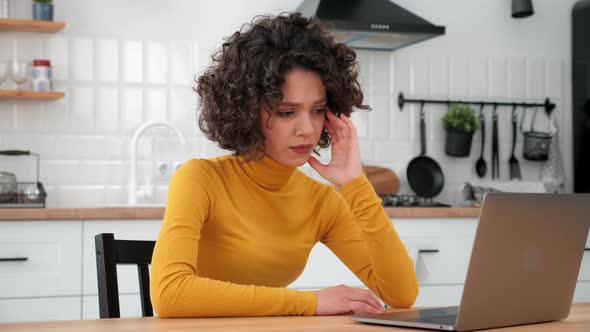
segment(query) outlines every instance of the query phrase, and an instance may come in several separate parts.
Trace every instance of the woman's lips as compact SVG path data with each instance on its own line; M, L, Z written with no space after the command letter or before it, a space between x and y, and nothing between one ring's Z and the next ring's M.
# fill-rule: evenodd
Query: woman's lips
M306 154L310 152L313 147L313 145L300 145L298 146L290 147L292 150L298 154Z

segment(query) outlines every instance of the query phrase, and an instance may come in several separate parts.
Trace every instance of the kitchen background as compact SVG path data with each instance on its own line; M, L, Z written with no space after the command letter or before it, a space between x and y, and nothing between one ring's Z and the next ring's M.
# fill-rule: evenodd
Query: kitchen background
M30 150L41 155L40 179L48 192L47 207L64 207L124 205L127 201L127 185L130 173L130 143L134 130L145 121L167 121L178 127L187 138L187 146L182 146L169 129L154 129L143 135L139 142L138 183L142 184L151 176L156 187L155 203L165 203L167 176L157 176L158 161L166 161L170 166L190 158L205 158L227 153L205 139L196 125L196 100L193 80L209 63L211 53L220 46L223 37L228 36L255 15L295 10L302 0L212 1L172 0L166 1L104 0L100 1L54 0L55 21L66 21L66 28L57 34L3 32L0 36L0 60L50 59L53 67L55 91L65 91L65 98L49 102L0 100L0 149ZM353 119L358 129L363 162L392 168L401 180L400 193L412 193L404 175L408 162L419 153L418 108L408 103L400 113L397 103L397 93L434 99L505 100L542 102L548 96L556 105L554 115L559 124L560 148L565 168L565 191L572 191L571 84L571 39L571 10L575 0L534 0L535 15L524 19L513 19L510 15L510 0L462 0L428 1L395 0L397 4L433 23L447 27L445 35L395 51L357 51L363 88L372 112L354 114ZM445 177L445 188L435 200L456 205L464 203L461 191L465 182L480 183L473 167L480 151L479 131L475 135L470 158L452 158L444 155L444 130L440 120L446 109L441 106L427 106L427 153L441 164ZM511 139L510 110L499 108L501 182L507 181ZM522 135L518 136L516 153L521 165L524 182L541 182L543 164L522 159ZM33 177L30 160L0 157L0 169L16 169L22 177ZM31 2L27 0L10 0L10 18L31 18ZM490 185L491 111L489 107L486 111L488 172L485 179ZM539 112L536 123L539 128L547 127L543 112ZM13 89L13 83L6 81L0 89ZM320 179L309 167L302 167L305 172ZM329 153L323 153L321 158L329 161Z

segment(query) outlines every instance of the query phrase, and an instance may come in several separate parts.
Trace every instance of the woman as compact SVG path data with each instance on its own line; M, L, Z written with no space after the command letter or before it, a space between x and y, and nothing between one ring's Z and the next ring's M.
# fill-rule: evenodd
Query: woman
M209 159L195 159L184 163L171 180L163 225L154 251L151 270L151 297L154 308L160 317L247 316L283 315L330 315L355 311L378 313L385 311L371 291L341 285L316 291L302 291L285 288L302 273L311 248L320 241L333 251L378 297L391 306L410 307L416 299L418 287L412 262L367 178L363 175L355 127L349 119L353 107L362 108L363 95L358 84L354 52L343 44L335 43L325 27L315 18L307 19L295 13L269 17L260 17L231 36L213 59L213 63L198 80L197 91L200 97L199 126L209 139L235 154ZM315 181L296 169L308 162L318 173L338 188ZM331 162L325 166L310 154L331 145Z

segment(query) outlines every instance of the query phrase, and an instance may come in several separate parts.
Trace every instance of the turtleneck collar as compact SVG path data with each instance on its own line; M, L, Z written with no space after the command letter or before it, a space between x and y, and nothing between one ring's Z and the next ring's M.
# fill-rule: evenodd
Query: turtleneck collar
M241 167L249 177L259 185L267 190L276 191L281 189L289 180L296 169L296 167L284 165L274 160L268 155L264 154L263 159L256 158L253 160L246 162L244 161L243 157L239 157L239 162Z

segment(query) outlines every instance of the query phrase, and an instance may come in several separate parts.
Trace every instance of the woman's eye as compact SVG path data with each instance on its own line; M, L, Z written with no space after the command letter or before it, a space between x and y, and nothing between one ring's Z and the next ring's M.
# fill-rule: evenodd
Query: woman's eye
M291 116L294 112L290 111L286 111L280 112L281 111L277 112L277 115L280 117L287 117Z
M322 109L317 109L316 108L315 113L320 114L324 114L326 112L325 108L320 108Z

